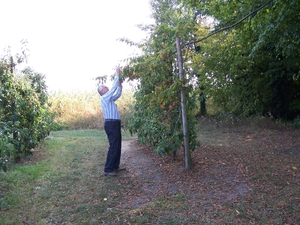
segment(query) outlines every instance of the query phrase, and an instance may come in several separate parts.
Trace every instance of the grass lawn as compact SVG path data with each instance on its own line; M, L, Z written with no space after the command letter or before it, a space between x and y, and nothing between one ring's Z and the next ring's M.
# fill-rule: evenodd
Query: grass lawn
M77 130L52 132L50 137L35 153L38 159L33 158L31 162L15 165L6 173L0 173L0 225L15 224L130 224L297 224L300 220L300 139L299 130L264 128L257 129L243 128L219 128L207 125L200 127L199 138L202 146L192 153L193 167L191 171L182 170L183 164L182 155L179 151L175 160L167 156L161 158L152 154L146 147L133 146L134 142L128 134L123 133L123 141L131 140L128 152L124 153L128 171L120 174L115 178L106 177L102 175L107 148L107 141L104 131L94 130Z
M25 165L15 165L9 172L0 174L0 205L1 213L0 218L1 224L98 224L108 220L115 214L120 212L114 206L114 202L123 197L122 193L119 189L120 179L112 179L102 176L104 160L106 155L107 143L106 136L104 131L92 130L78 130L76 131L60 131L51 133L51 138L46 141L39 153L40 160L36 162Z

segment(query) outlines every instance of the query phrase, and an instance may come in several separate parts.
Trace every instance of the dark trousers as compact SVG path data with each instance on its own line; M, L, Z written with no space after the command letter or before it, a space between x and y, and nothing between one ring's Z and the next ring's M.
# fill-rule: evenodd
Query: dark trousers
M121 121L117 120L115 121L105 121L105 123L104 128L108 138L109 144L109 146L107 154L106 163L104 168L104 172L111 172L115 169L118 169L120 164L121 152L121 144L122 140L121 131Z

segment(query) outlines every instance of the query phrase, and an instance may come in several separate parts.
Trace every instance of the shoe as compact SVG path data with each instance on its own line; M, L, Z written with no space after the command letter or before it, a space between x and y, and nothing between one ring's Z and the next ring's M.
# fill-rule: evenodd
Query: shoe
M118 168L113 170L116 172L125 171L126 171L126 168Z
M118 175L114 172L104 172L105 177L106 176L115 177Z

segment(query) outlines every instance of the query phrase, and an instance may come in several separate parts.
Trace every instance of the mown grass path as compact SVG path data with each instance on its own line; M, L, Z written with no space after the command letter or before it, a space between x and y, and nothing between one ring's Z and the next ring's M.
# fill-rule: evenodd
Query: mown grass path
M17 165L8 172L0 174L0 218L1 224L98 224L296 224L300 219L300 141L299 130L286 130L266 129L252 130L231 128L227 129L218 129L206 127L202 129L199 138L202 144L200 148L192 153L193 167L191 171L185 171L183 165L182 152L178 152L176 160L166 156L162 158L154 155L147 147L138 145L135 139L123 132L123 148L122 163L128 170L119 174L116 178L105 177L102 173L107 149L107 141L104 131L92 130L62 131L54 132L38 152L39 159L22 165Z

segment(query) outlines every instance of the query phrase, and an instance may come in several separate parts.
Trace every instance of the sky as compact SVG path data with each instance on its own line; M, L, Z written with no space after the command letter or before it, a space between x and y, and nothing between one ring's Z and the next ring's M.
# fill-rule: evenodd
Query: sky
M114 74L115 69L118 64L122 65L122 60L135 53L136 49L116 40L125 37L137 42L142 40L147 34L136 27L139 24L147 24L151 23L151 12L148 0L70 0L2 0L0 18L1 22L0 51L0 56L4 54L3 50L6 46L10 46L13 53L21 52L21 40L27 40L27 47L29 50L28 62L26 66L32 67L35 71L46 75L46 82L49 91L71 91L92 90L96 88L96 82L92 79L99 76Z

